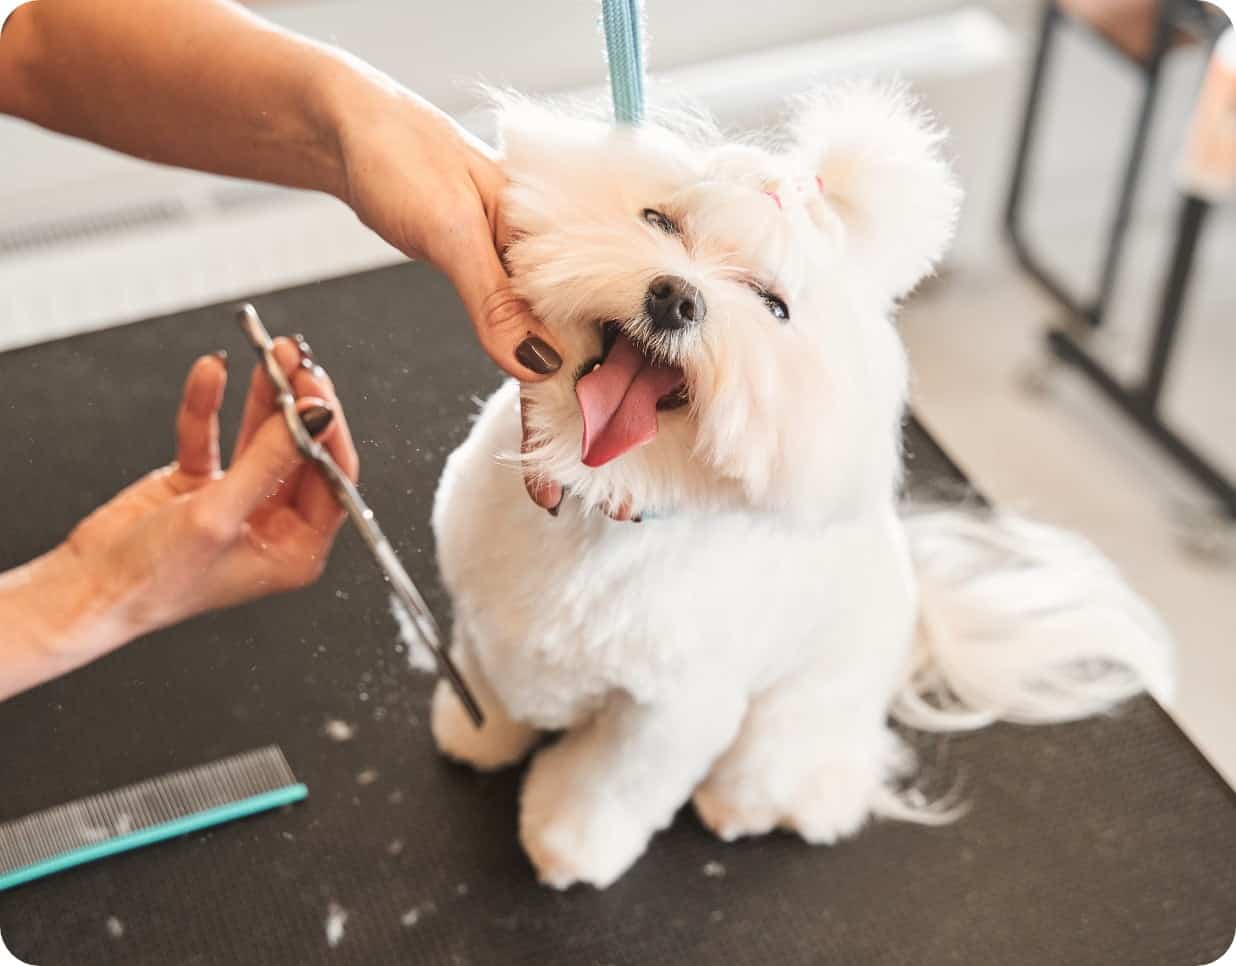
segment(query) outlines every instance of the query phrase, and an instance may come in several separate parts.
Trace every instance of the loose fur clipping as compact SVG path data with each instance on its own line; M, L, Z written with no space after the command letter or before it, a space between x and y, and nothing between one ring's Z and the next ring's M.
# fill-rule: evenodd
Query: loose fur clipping
M484 729L475 730L450 689L439 684L431 709L434 738L444 753L483 769L514 765L532 753L520 803L520 839L540 879L553 887L614 882L689 800L708 828L726 840L786 827L814 844L850 837L872 816L939 824L964 810L959 795L933 800L913 788L917 766L889 719L930 731L1067 720L1104 711L1145 687L1165 701L1171 692L1171 645L1159 620L1092 546L1075 536L1007 514L905 508L898 501L908 363L890 316L898 300L932 269L951 236L960 199L938 129L902 87L858 82L801 98L786 134L735 144L696 115L656 115L636 129L506 95L498 103L512 241L506 257L515 289L550 330L565 362L555 377L523 389L533 446L521 454L520 388L511 382L494 394L444 471L433 511L439 562L455 610L452 653L487 711ZM534 506L523 491L523 470L562 482L567 494L556 518ZM604 511L626 505L643 523L614 523Z

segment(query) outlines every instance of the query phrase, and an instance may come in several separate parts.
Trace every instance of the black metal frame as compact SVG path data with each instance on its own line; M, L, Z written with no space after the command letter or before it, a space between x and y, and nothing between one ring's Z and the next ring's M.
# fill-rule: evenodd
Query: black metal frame
M1043 265L1027 242L1021 222L1029 160L1041 108L1043 91L1054 42L1062 26L1072 22L1053 0L1045 4L1040 33L1005 213L1005 228L1020 265L1087 331L1102 325L1111 300L1156 107L1163 63L1178 31L1184 30L1213 42L1219 25L1196 0L1160 0L1151 51L1145 61L1134 58L1098 31L1088 31L1140 73L1144 82L1140 107L1118 193L1115 215L1108 230L1107 246L1095 296L1089 300L1078 297ZM1171 265L1163 286L1152 349L1140 382L1130 387L1116 377L1066 328L1053 328L1046 335L1048 346L1057 358L1076 367L1218 500L1227 514L1236 519L1236 487L1222 472L1162 419L1159 406L1186 298L1194 259L1210 207L1207 201L1187 194L1182 196Z

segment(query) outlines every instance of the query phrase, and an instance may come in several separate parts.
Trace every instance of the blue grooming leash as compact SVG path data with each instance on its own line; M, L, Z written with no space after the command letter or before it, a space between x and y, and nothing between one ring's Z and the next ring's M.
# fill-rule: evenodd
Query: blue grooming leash
M622 124L639 124L644 114L644 73L641 31L642 15L640 0L602 0L602 14L611 84L615 121Z
M641 29L642 15L640 0L602 0L602 12L615 121L621 124L638 124L644 119L644 71ZM643 519L655 519L652 513L644 513Z

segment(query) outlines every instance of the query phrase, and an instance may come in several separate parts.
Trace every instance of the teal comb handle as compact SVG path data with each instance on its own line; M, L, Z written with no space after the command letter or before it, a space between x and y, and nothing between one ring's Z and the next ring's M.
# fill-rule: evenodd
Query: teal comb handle
M125 834L105 841L78 848L53 857L0 875L0 892L67 869L185 835L304 800L309 793L305 784L295 784L256 795Z

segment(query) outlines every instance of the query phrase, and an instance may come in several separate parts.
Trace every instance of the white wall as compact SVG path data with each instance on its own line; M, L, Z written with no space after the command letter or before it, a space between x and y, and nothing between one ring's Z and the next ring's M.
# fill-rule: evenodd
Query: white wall
M0 118L0 349L385 264L401 257L363 229L345 208L330 199L301 192L267 191L256 205L221 204L223 194L235 197L236 182L147 164ZM732 126L757 126L773 120L783 98L835 73L901 73L916 84L953 134L953 154L972 198L957 254L983 256L993 248L992 201L1003 182L1007 129L1018 113L1019 70L1007 30L981 9L958 14L949 0L881 0L877 3L791 1L765 6L651 0L648 28L652 85L692 96ZM558 0L506 5L478 0L441 4L370 0L263 5L264 15L306 34L347 48L474 125L477 80L537 93L604 89L606 74L597 0ZM177 218L122 233L75 232L72 240L32 247L28 240L51 223L99 225L138 206L169 204L181 211ZM20 250L5 244L6 235L25 239Z
M460 0L428 3L409 0L321 0L263 6L261 15L308 35L349 49L450 112L465 111L476 103L470 87L480 80L532 92L563 91L602 82L606 77L599 21L600 0L544 0L500 3L493 0ZM652 0L648 4L649 69L654 72L734 54L798 42L959 6L958 0L832 0L781 0L775 3L706 2L702 0ZM128 164L5 118L0 121L0 222L14 210L17 197L37 188L133 170Z

